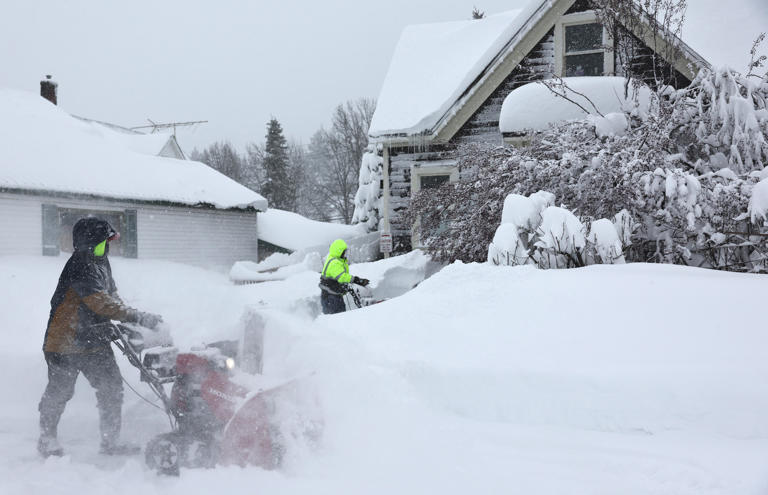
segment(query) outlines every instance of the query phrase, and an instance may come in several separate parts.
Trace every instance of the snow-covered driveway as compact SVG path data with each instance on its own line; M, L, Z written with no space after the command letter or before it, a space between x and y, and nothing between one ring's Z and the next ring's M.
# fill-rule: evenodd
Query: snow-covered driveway
M36 456L37 402L45 383L45 367L40 350L50 296L65 258L0 257L0 374L0 494L141 493L151 494L230 493L362 493L691 494L756 494L768 491L768 335L762 313L768 278L658 265L598 266L578 270L556 271L454 264L403 296L360 311L312 320L310 309L317 290L315 273L297 274L285 281L238 287L230 285L224 276L175 264L116 259L112 262L119 289L129 304L165 315L181 348L236 333L244 307L252 303L268 309L267 371L287 376L313 372L325 419L325 433L319 449L297 444L280 473L237 467L183 471L179 479L159 478L144 467L142 458L116 459L97 456L97 422L94 394L82 379L61 423L60 436L68 457L43 461ZM126 391L125 434L141 442L166 429L163 415ZM146 392L135 371L125 364L123 374L138 390Z

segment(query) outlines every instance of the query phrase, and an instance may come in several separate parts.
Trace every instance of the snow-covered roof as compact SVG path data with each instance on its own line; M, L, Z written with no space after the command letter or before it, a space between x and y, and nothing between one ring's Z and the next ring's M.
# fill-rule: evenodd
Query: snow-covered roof
M597 115L597 110L604 115L617 112L632 111L637 103L641 112L647 109L651 91L643 85L636 99L631 84L629 97L625 99L625 87L626 79L619 77L574 77L563 79L567 87L564 91L567 97L576 102L583 108L557 95L544 84L535 82L524 85L512 91L505 99L501 110L499 126L502 134L511 134L523 133L529 130L542 130L552 123L586 118L587 113ZM591 101L597 109L592 106Z
M167 158L138 153L119 139L114 131L75 118L36 94L0 89L0 188L4 188L93 195L128 200L161 201L191 205L207 204L223 209L252 207L262 211L266 210L267 202L263 197L202 163Z
M295 251L317 246L328 246L336 239L341 238L347 240L360 236L367 233L363 224L349 225L323 222L312 220L295 213L277 209L270 209L259 216L258 225L259 239L290 250Z
M100 134L103 138L114 142L118 145L132 151L151 156L162 156L170 158L185 159L186 158L172 133L144 133L112 124L77 116L73 117L87 123L93 127L94 132Z
M396 134L415 134L424 130L432 129L453 104L481 73L501 50L521 29L534 11L542 4L542 0L535 0L526 10L513 10L489 16L484 19L408 26L403 32L394 52L376 107L369 133L373 137Z
M382 87L369 133L374 139L389 136L410 136L437 131L441 123L451 116L501 55L511 52L529 32L538 19L555 4L557 0L532 0L524 9L505 12L489 16L484 19L409 26L404 30L396 47ZM683 37L683 49L691 60L698 61L710 60L717 65L724 64L745 66L748 61L749 40L755 39L768 19L768 6L758 4L762 0L750 0L754 5L740 4L736 6L720 0L690 0ZM712 18L727 21L729 36L711 36ZM739 63L739 56L743 53L744 63Z

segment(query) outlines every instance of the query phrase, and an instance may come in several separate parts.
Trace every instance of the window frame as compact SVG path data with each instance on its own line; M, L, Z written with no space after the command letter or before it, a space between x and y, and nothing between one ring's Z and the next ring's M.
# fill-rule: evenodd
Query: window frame
M566 65L566 56L577 55L583 55L599 53L603 53L603 71L602 76L610 76L615 75L615 63L613 51L605 49L612 44L608 31L602 26L603 36L603 46L599 49L575 52L566 54L566 27L570 26L599 23L596 13L593 11L587 11L561 16L555 26L555 73L561 77L566 77L565 71ZM586 77L596 77L594 76L583 76Z
M459 171L457 165L432 165L422 166L415 164L411 166L411 196L421 190L421 177L430 176L449 176L448 183L454 183L458 181L459 177ZM414 249L419 249L423 248L420 242L420 235L421 222L419 217L411 228L411 244Z

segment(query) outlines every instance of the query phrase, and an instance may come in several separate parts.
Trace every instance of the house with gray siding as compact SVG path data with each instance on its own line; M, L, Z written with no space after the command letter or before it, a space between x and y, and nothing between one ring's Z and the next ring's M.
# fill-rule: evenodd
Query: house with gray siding
M258 259L258 214L268 208L263 197L202 163L181 159L167 136L145 146L140 136L128 135L115 138L115 130L94 122L72 117L49 100L30 93L0 89L0 134L4 137L0 151L0 255L31 255L57 256L72 250L71 228L78 219L90 215L106 218L121 234L121 239L113 244L111 254L132 258L166 260L207 267L227 268L237 261Z
M419 245L418 237L401 216L409 204L411 193L460 179L454 154L458 146L474 143L504 145L504 139L499 127L501 111L506 97L520 86L555 77L627 76L654 85L660 72L666 73L665 83L679 88L688 85L699 69L709 66L708 62L682 41L663 30L657 31L618 24L610 34L601 24L590 0L533 0L526 8L494 15L484 19L410 26L401 34L384 81L369 133L370 140L382 159L381 204L381 229L391 231L396 251L404 252ZM618 49L619 41L632 49Z

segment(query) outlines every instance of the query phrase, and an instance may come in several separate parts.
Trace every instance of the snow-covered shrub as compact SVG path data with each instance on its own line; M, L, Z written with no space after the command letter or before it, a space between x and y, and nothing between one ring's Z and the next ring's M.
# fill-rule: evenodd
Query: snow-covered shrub
M625 114L621 113L609 113L604 116L587 115L587 121L594 125L597 136L603 138L614 136L621 136L625 135L629 128L629 120Z
M512 203L540 190L548 191L591 230L592 219L612 219L626 261L679 263L732 270L765 270L768 236L756 235L768 230L764 220L768 215L768 186L755 184L768 176L765 166L768 161L768 77L747 79L729 70L702 71L689 87L679 90L663 88L652 98L647 114L641 118L626 113L624 121L616 117L565 122L531 135L525 147L484 147L473 145L460 148L457 153L460 181L414 195L408 216L428 222L430 212L439 211L441 225L450 217L450 226L423 242L440 260L482 261L499 254L487 247L493 241L507 195L517 194ZM594 254L603 263L616 252L615 239L606 240ZM506 248L514 237L504 234ZM588 248L583 262L590 264ZM518 239L529 241L517 230ZM515 250L511 259L517 259L519 252Z
M688 161L694 161L697 169L717 170L726 166L738 174L762 169L768 161L768 82L763 78L750 79L725 68L713 72L701 71L688 88L675 93L673 97L674 107L672 119L677 125L671 129L674 138L681 144L687 144L685 152Z
M554 195L548 192L540 191L527 197L512 193L505 199L501 225L497 229L492 242L488 249L488 262L498 265L512 265L535 264L542 268L560 268L577 267L600 263L624 263L623 248L618 230L610 220L604 219L589 222L588 227L570 211L561 207L554 207Z
M597 257L602 264L621 264L625 263L621 238L619 227L608 219L601 219L591 222L586 240L592 246Z
M510 223L525 231L534 232L541 222L541 215L545 208L554 205L555 195L546 191L539 191L527 197L516 194L511 194L505 198L502 214L501 223Z
M488 261L498 265L520 265L536 262L532 255L534 248L535 234L542 221L542 211L554 204L554 195L545 191L539 191L527 197L516 194L509 194L505 199L501 219L501 224L497 229L492 242L489 246Z
M527 247L528 243L521 238L518 227L510 223L502 223L497 229L492 241L489 245L488 252L488 262L498 265L512 266L528 264L534 261L530 256L529 251Z
M538 241L534 244L538 249L537 262L544 268L559 268L583 266L586 264L585 250L587 246L586 239L586 229L580 220L571 212L565 208L550 206L541 213L542 221L537 229Z
M380 211L381 199L381 185L383 160L375 148L369 147L363 155L361 162L359 177L359 186L354 200L355 208L352 220L352 224L356 224L361 223L365 224L367 231L370 232L379 230Z

